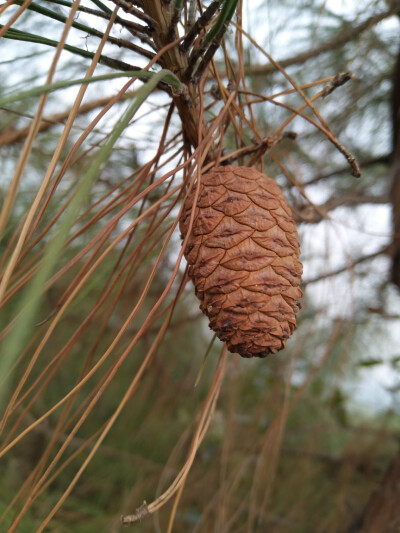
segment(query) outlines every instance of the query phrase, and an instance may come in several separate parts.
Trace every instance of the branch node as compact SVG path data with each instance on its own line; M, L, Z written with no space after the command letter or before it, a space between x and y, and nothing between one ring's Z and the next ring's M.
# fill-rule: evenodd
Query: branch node
M327 84L325 88L321 97L324 98L330 94L337 88L343 85L353 78L354 78L354 74L350 72L340 72L342 73L337 73L329 84Z
M134 523L138 521L140 521L151 514L147 505L146 501L145 500L141 506L137 508L135 513L131 515L122 515L121 517L121 521L123 525L126 525Z

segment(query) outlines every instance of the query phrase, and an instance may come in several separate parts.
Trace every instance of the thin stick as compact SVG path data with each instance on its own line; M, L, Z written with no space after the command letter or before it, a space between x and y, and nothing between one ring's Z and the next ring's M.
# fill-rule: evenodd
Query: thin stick
M324 120L317 109L313 106L311 101L305 94L292 78L279 63L274 60L248 33L242 30L244 34L251 43L264 55L265 55L274 67L281 72L284 76L292 85L305 101L307 106L309 106L320 121L322 125L318 128L324 132L327 137L345 157L352 169L352 175L359 178L362 174L355 158L340 142L331 131L329 125Z
M185 481L207 428L210 422L220 390L226 367L228 352L226 346L224 346L221 353L211 386L203 407L198 425L191 444L186 461L169 488L153 502L147 505L146 502L134 514L121 517L122 524L127 525L136 522L147 515L153 513L163 506L179 489Z

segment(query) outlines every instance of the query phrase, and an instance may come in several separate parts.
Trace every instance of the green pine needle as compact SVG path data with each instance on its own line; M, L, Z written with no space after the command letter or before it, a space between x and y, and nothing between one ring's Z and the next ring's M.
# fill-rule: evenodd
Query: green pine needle
M119 72L72 80L58 82L33 88L26 91L22 91L16 94L12 94L8 96L0 97L0 107L31 97L39 96L46 93L50 93L76 85L86 84L113 79L121 77L136 77L145 80L152 80L161 73L164 73L162 80L169 85L178 90L181 88L181 84L178 78L171 72L167 70L162 70L156 73L142 70L131 70L133 71Z
M210 43L224 28L226 29L235 12L239 0L225 0L222 6L220 14L215 23L206 36L206 41Z

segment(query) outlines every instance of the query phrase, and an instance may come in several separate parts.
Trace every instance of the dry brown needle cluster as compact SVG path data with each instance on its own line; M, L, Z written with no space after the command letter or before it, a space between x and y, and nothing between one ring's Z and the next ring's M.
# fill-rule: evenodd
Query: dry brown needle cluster
M231 165L216 167L201 178L200 188L191 231L185 253L189 266L189 276L193 280L197 297L201 300L200 308L210 319L210 326L221 340L226 342L229 350L244 357L262 357L281 350L296 327L296 312L300 309L302 265L298 258L300 253L296 226L289 207L279 187L274 180L255 169ZM195 193L195 187L186 199L180 222L180 228L183 236L187 235Z

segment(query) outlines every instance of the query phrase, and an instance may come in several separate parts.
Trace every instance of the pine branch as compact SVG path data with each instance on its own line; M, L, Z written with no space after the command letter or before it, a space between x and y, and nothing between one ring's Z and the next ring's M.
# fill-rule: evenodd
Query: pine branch
M19 142L25 139L29 132L30 127L28 125L27 127L16 129L9 127L4 130L0 133L0 146L8 146ZM68 118L72 110L68 109L66 110L51 116L45 117L41 121L38 132L43 132L48 130L53 126L64 123ZM97 99L82 105L79 109L77 115L83 115L99 108L103 107L110 101L111 97L104 97L106 98ZM132 97L132 93L127 92L121 96L119 101L121 102Z
M123 17L115 16L115 22L120 25L128 31L135 37L139 39L144 43L154 48L154 42L149 38L150 32L149 27L121 18ZM111 15L107 13L89 8L88 7L80 6L77 10L106 20L110 20Z
M180 48L182 53L186 54L193 43L196 37L207 25L210 21L220 5L222 0L214 0L208 7L201 16L197 19L184 39L182 43Z
M310 223L314 224L319 222L326 217L323 215L341 206L355 206L369 204L387 204L389 200L388 194L377 195L371 194L364 194L358 190L345 193L339 196L335 195L330 198L324 203L314 207L310 205L306 205L293 208L294 217L298 223Z
M314 283L333 277L350 270L352 268L357 265L374 259L379 256L388 254L390 251L390 246L384 246L384 247L373 253L362 256L359 258L351 261L351 264L347 264L333 271L327 272L309 279L303 281L302 285L307 286Z
M319 182L348 172L348 166L345 166L338 169L325 174L321 174L316 176L305 183L304 182L304 186L313 185ZM363 169L374 166L378 164L389 165L390 156L389 154L385 155L364 160L359 163L361 169Z
M278 60L279 65L283 68L298 64L302 64L311 59L320 55L331 51L355 39L365 31L382 21L395 15L399 11L399 7L395 2L388 10L372 16L360 24L356 26L350 24L340 33L331 39L324 42L319 47L313 47L306 51L286 59ZM277 70L271 63L265 65L253 65L248 69L252 76L264 76Z
M109 36L107 41L118 46L118 47L132 50L145 57L152 59L154 54L150 51L145 49L126 40ZM67 17L38 5L31 4L28 9L39 14L65 24ZM100 31L79 22L75 21L72 24L73 27L87 34L102 39L104 34ZM15 4L21 5L23 4L22 0L15 0ZM142 31L142 28L138 23L134 29ZM108 18L106 14L104 18ZM144 31L147 28L143 27Z
M128 30L130 30L148 35L150 34L150 31L148 25L146 26L139 24L129 20L124 19L116 15L115 22L121 25ZM102 18L106 20L110 20L110 15L101 11L96 10L83 6L79 6L78 11Z
M33 34L11 28L6 31L3 37L4 38L15 40L35 43L56 48L58 45L57 41ZM136 70L140 71L141 69L125 62L102 55L99 57L99 63L114 69L123 71ZM76 55L86 58L93 59L95 54L77 47L65 44L64 49ZM0 30L4 26L0 25Z
M134 16L144 21L148 25L149 29L153 29L157 26L155 20L142 10L143 6L141 3L135 2L130 3L129 1L125 0L112 0L114 4L122 8L126 13ZM136 4L140 9L135 8L132 4Z

